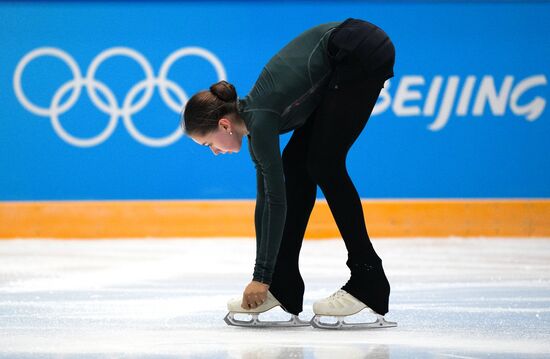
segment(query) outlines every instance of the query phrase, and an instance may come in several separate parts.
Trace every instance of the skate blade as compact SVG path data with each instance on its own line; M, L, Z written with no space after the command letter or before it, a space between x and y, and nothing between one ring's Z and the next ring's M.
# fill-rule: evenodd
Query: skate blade
M387 321L382 315L377 315L377 320L373 322L359 323L349 323L344 320L345 317L336 316L334 317L338 319L336 323L326 323L321 321L321 318L326 317L330 317L332 316L319 315L315 315L310 322L311 326L322 329L331 329L354 328L363 328L368 329L379 328L396 327L398 323Z
M251 320L240 320L235 318L234 316L236 313L230 312L224 317L224 321L230 326L253 327L297 327L310 326L310 322L308 321L301 320L298 316L294 315L287 321L261 321L258 317L259 313L244 313L252 316Z

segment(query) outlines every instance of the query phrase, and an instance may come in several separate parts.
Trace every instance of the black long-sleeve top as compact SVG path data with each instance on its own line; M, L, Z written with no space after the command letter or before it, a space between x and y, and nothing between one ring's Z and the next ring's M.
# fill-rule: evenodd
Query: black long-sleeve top
M309 29L299 35L272 57L262 70L255 84L247 96L238 100L239 114L244 120L249 133L248 138L249 151L256 168L257 180L257 198L255 210L255 223L257 247L253 279L270 285L284 228L286 213L285 183L279 141L279 135L290 131L304 124L306 120L320 102L322 88L327 84L332 70L327 51L328 36L342 21L322 24Z

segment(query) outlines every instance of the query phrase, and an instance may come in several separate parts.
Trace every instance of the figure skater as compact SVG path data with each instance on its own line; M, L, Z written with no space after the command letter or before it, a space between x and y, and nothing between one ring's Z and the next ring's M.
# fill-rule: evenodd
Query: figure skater
M299 254L307 224L316 199L317 185L321 188L348 251L346 264L350 270L349 280L330 297L314 302L312 325L325 328L351 325L342 319L367 308L379 316L375 323L359 323L366 327L395 326L382 317L388 312L390 287L380 258L375 251L368 235L360 198L346 168L347 153L366 125L386 80L394 76L395 48L388 35L379 27L367 21L349 18L344 21L324 23L304 31L275 54L263 68L251 91L243 98L238 98L234 85L222 80L191 97L183 111L181 125L185 134L199 144L210 148L214 155L240 152L243 136L247 136L250 155L255 166L257 178L257 197L255 211L256 257L252 280L246 287L241 298L228 303L227 323L235 325L278 325L277 323L258 321L258 314L278 306L293 316L289 322L277 322L284 325L310 325L297 317L303 308L304 283L298 267ZM281 156L278 135L294 131ZM239 321L232 316L237 313L253 314L253 321ZM338 318L337 324L326 324L319 320L323 316L334 316Z

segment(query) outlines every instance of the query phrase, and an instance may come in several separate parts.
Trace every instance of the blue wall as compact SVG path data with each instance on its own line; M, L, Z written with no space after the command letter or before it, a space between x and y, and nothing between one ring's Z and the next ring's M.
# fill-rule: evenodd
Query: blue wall
M312 2L196 2L133 3L127 2L43 3L0 3L0 200L147 199L255 199L255 172L244 141L241 153L217 156L178 133L179 107L191 95L224 77L235 85L241 98L250 90L262 68L274 53L299 33L316 24L353 17L369 20L383 28L390 36L396 48L395 77L389 80L369 123L350 152L347 166L362 198L451 198L550 197L549 112L550 2L515 3L439 2L410 3ZM163 64L184 47L192 55L179 58L167 69L165 80L159 75ZM96 92L95 97L87 94L86 85ZM291 133L282 136L282 146L288 141ZM75 75L61 58L73 64ZM87 77L87 72L96 67L94 77ZM147 67L150 81L144 81ZM119 47L109 54L106 50Z

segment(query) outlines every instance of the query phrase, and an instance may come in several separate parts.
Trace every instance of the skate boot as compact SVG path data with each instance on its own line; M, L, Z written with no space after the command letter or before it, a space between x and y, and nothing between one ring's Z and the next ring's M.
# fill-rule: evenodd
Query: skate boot
M255 308L251 309L244 309L241 307L242 299L233 299L227 302L228 312L224 319L224 320L228 325L250 327L270 327L277 326L282 327L309 326L311 322L301 320L297 315L291 314L291 318L287 321L261 321L258 317L260 313L266 312L278 306L283 309L280 302L268 291L266 300L262 304ZM235 318L235 314L250 314L252 318L249 320L240 320Z
M372 328L393 327L397 326L397 322L390 322L385 320L384 316L377 313L367 306L362 302L344 290L340 289L328 297L314 302L313 307L314 316L310 322L313 327L327 329L335 329L352 327L355 328ZM348 323L344 321L345 317L359 313L365 309L376 315L377 319L373 322L361 323ZM336 323L326 323L321 321L321 317L336 317Z

